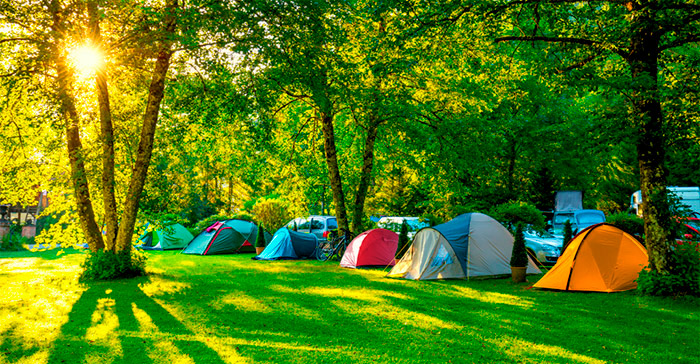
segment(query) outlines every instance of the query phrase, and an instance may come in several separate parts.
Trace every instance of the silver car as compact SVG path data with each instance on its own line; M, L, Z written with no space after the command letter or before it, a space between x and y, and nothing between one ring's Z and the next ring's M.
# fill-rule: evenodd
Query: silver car
M560 256L563 244L563 236L552 235L548 233L538 234L529 230L528 232L524 232L525 244L528 252L538 260L541 264L555 264Z
M328 239L326 237L329 231L338 229L337 220L335 216L323 215L312 215L306 218L296 218L287 223L285 226L290 229L294 229L295 222L298 232L310 233L315 234L319 241L324 241Z

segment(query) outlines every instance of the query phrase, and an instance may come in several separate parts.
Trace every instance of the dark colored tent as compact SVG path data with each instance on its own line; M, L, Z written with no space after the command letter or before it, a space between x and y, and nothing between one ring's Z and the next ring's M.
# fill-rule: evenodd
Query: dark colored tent
M314 257L317 244L317 238L314 234L302 233L291 230L285 227L278 230L274 235L271 241L260 255L252 258L258 260L300 259L310 258Z
M420 230L415 236L412 244L408 250L389 273L388 277L397 277L420 280L440 279L511 274L510 261L514 239L507 229L494 219L481 213L469 213L461 215L446 223ZM528 258L529 262L527 273L541 273L532 260Z
M173 224L162 228L145 232L139 239L141 243L135 247L146 250L158 250L181 249L186 246L194 238L190 232L185 227L180 224Z
M206 228L192 240L181 253L190 254L208 255L238 253L246 246L254 246L257 238L257 225L248 221L232 219L234 220L219 221ZM266 243L271 240L271 236L266 230L264 233Z
M378 228L364 232L353 239L347 248L340 262L340 266L350 268L377 266L383 267L395 265L395 256L398 245L399 236L395 232L385 229Z

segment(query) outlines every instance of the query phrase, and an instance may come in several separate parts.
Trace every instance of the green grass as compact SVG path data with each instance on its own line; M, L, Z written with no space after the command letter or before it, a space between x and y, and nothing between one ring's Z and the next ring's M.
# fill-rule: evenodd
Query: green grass
M529 284L513 284L507 279L425 282L387 279L380 270L353 270L315 261L252 261L249 255L206 257L181 255L170 252L149 253L149 277L85 285L77 283L78 266L84 254L0 252L0 363L234 363L241 362L354 363L377 362L402 363L699 363L700 349L700 321L697 298L676 299L643 297L630 292L612 294L592 293L567 293L529 289Z

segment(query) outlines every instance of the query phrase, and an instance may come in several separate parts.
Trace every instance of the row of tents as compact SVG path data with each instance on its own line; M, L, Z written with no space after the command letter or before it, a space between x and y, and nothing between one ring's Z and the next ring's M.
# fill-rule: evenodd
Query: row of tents
M340 266L349 268L368 267L392 267L387 277L423 280L448 279L503 275L510 274L510 261L514 238L506 228L493 218L481 213L467 213L459 216L443 224L422 229L414 237L412 243L397 262L395 256L398 245L398 234L384 229L373 229L358 235L348 246L340 262ZM581 232L571 241L554 266L536 283L533 287L562 290L615 292L636 288L636 279L648 260L645 248L631 235L611 225L603 223L589 227ZM190 236L189 243L182 243L182 253L208 255L240 252L253 247L257 236L257 226L251 222L239 220L228 220L213 224L195 237ZM299 259L314 258L317 244L317 236L282 228L273 235L265 232L266 246L262 253L252 258L258 260ZM151 232L142 247L167 249L176 246L175 240L187 240L186 229L177 227L164 231ZM542 273L530 256L526 273L535 274Z

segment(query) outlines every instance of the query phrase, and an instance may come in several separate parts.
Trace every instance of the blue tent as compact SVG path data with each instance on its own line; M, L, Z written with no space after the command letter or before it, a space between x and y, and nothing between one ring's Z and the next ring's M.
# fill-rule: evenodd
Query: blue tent
M257 260L299 259L313 258L315 255L315 251L317 244L317 237L312 234L296 232L284 227L276 231L271 241L260 255L251 258Z

